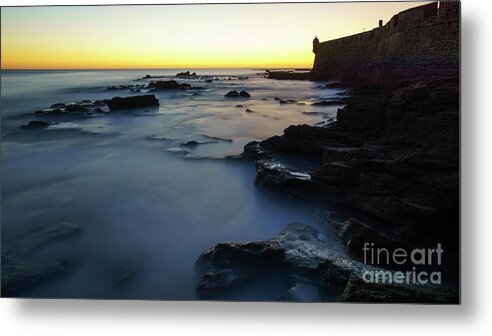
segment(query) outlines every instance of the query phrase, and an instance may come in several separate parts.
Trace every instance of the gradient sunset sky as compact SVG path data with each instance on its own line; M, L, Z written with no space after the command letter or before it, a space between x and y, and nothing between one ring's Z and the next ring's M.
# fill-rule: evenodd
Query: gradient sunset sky
M323 41L357 33L376 27L380 18L386 22L395 14L403 10L421 5L426 2L389 2L369 3L356 3L196 5L99 6L25 7L2 7L1 12L1 69L85 69L118 68L210 68L253 67L257 68L290 67L311 67L313 62L312 43L315 34Z

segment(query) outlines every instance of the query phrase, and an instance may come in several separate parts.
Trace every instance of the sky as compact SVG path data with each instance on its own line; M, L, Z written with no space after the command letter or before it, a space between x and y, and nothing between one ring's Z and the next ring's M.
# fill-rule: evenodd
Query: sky
M395 13L426 3L413 2L260 4L197 5L97 6L25 7L1 7L1 69L102 69L125 68L278 68L310 68L313 62L312 41L315 35L322 41L346 36L375 28L381 18L386 23Z

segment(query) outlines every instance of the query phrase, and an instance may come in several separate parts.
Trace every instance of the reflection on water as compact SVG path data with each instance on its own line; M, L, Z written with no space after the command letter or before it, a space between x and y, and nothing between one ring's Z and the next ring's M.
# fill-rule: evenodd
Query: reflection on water
M189 91L156 92L160 107L64 121L40 131L20 131L18 126L37 118L26 114L59 103L137 94L126 90L107 91L105 87L123 84L146 84L135 80L144 76L146 71L2 71L2 246L33 230L36 225L65 222L79 223L81 232L42 245L30 255L30 261L37 262L59 258L69 261L68 271L39 285L23 290L20 296L195 299L194 262L201 252L219 242L239 240L262 240L274 235L290 223L299 222L322 228L320 210L314 205L261 189L254 185L255 169L253 163L236 160L216 160L227 156L239 154L246 143L281 133L287 125L303 123L315 124L336 116L337 106L309 106L310 101L337 95L336 90L320 89L317 82L274 81L255 74L256 70L197 70L204 75L248 76L247 79L226 79L210 82L178 79L201 89ZM223 98L229 90L246 90L253 96L248 100ZM148 71L152 75L175 75L179 70ZM297 100L301 104L279 104L273 97Z

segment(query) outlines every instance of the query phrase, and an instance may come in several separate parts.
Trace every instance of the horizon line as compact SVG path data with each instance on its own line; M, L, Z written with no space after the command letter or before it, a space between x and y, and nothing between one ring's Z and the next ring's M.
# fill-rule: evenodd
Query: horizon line
M94 70L184 70L217 69L240 69L263 70L268 70L273 69L277 70L281 69L298 70L311 70L313 67L302 67L291 66L287 67L149 67L145 67L141 68L139 67L105 68L0 68L0 71L53 71L60 70L58 71L77 70L83 71Z

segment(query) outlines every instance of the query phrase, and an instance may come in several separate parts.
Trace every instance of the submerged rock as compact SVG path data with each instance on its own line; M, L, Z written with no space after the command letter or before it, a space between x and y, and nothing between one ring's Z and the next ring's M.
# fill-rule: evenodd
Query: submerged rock
M121 285L131 280L137 271L137 267L133 266L124 266L126 267L121 267L113 270L112 274L111 274L115 284L117 285Z
M142 78L142 79L146 79L159 78L166 78L166 76L154 76L147 74L147 75Z
M103 100L109 108L111 110L130 109L147 107L152 106L159 106L159 100L153 95L138 95L140 96L120 97L115 97L109 100Z
M80 118L89 117L96 114L106 112L102 109L105 107L105 102L98 100L84 100L79 102L59 103L52 104L49 108L44 109L36 111L35 110L35 114L40 117L46 117L52 119L65 119Z
M47 122L39 120L34 120L25 124L20 127L22 129L27 129L34 130L43 129L49 126L50 124Z
M239 92L235 90L231 91L229 91L225 96L225 97L230 98L250 98L250 94L249 93L245 91L241 91Z
M54 224L36 226L32 230L17 238L10 243L2 246L2 272L1 276L2 296L17 296L22 294L23 290L30 288L52 277L69 270L69 260L60 257L45 261L31 258L31 254L34 250L43 246L52 240L64 238L76 234L80 231L80 224L69 222L61 222Z
M121 85L116 85L110 86L106 88L108 91L127 90L134 91L138 91L142 88L146 86L142 84L133 85L131 84L123 84Z
M279 102L279 104L296 104L299 103L295 100L291 99L286 100L280 99Z
M69 267L69 263L65 260L53 260L44 262L36 261L31 261L22 256L6 256L2 255L2 277L1 281L2 295L4 297L14 297L22 295L23 290L30 288L64 272L68 271Z
M180 146L185 147L196 147L200 145L207 144L216 143L220 142L217 140L203 141L189 140L191 141L187 141L181 144L180 145Z
M26 255L36 248L41 246L53 240L69 236L74 235L80 232L80 225L76 223L64 221L60 223L40 225L36 226L26 233L11 243L5 246L5 250L7 253L11 252L15 254Z

